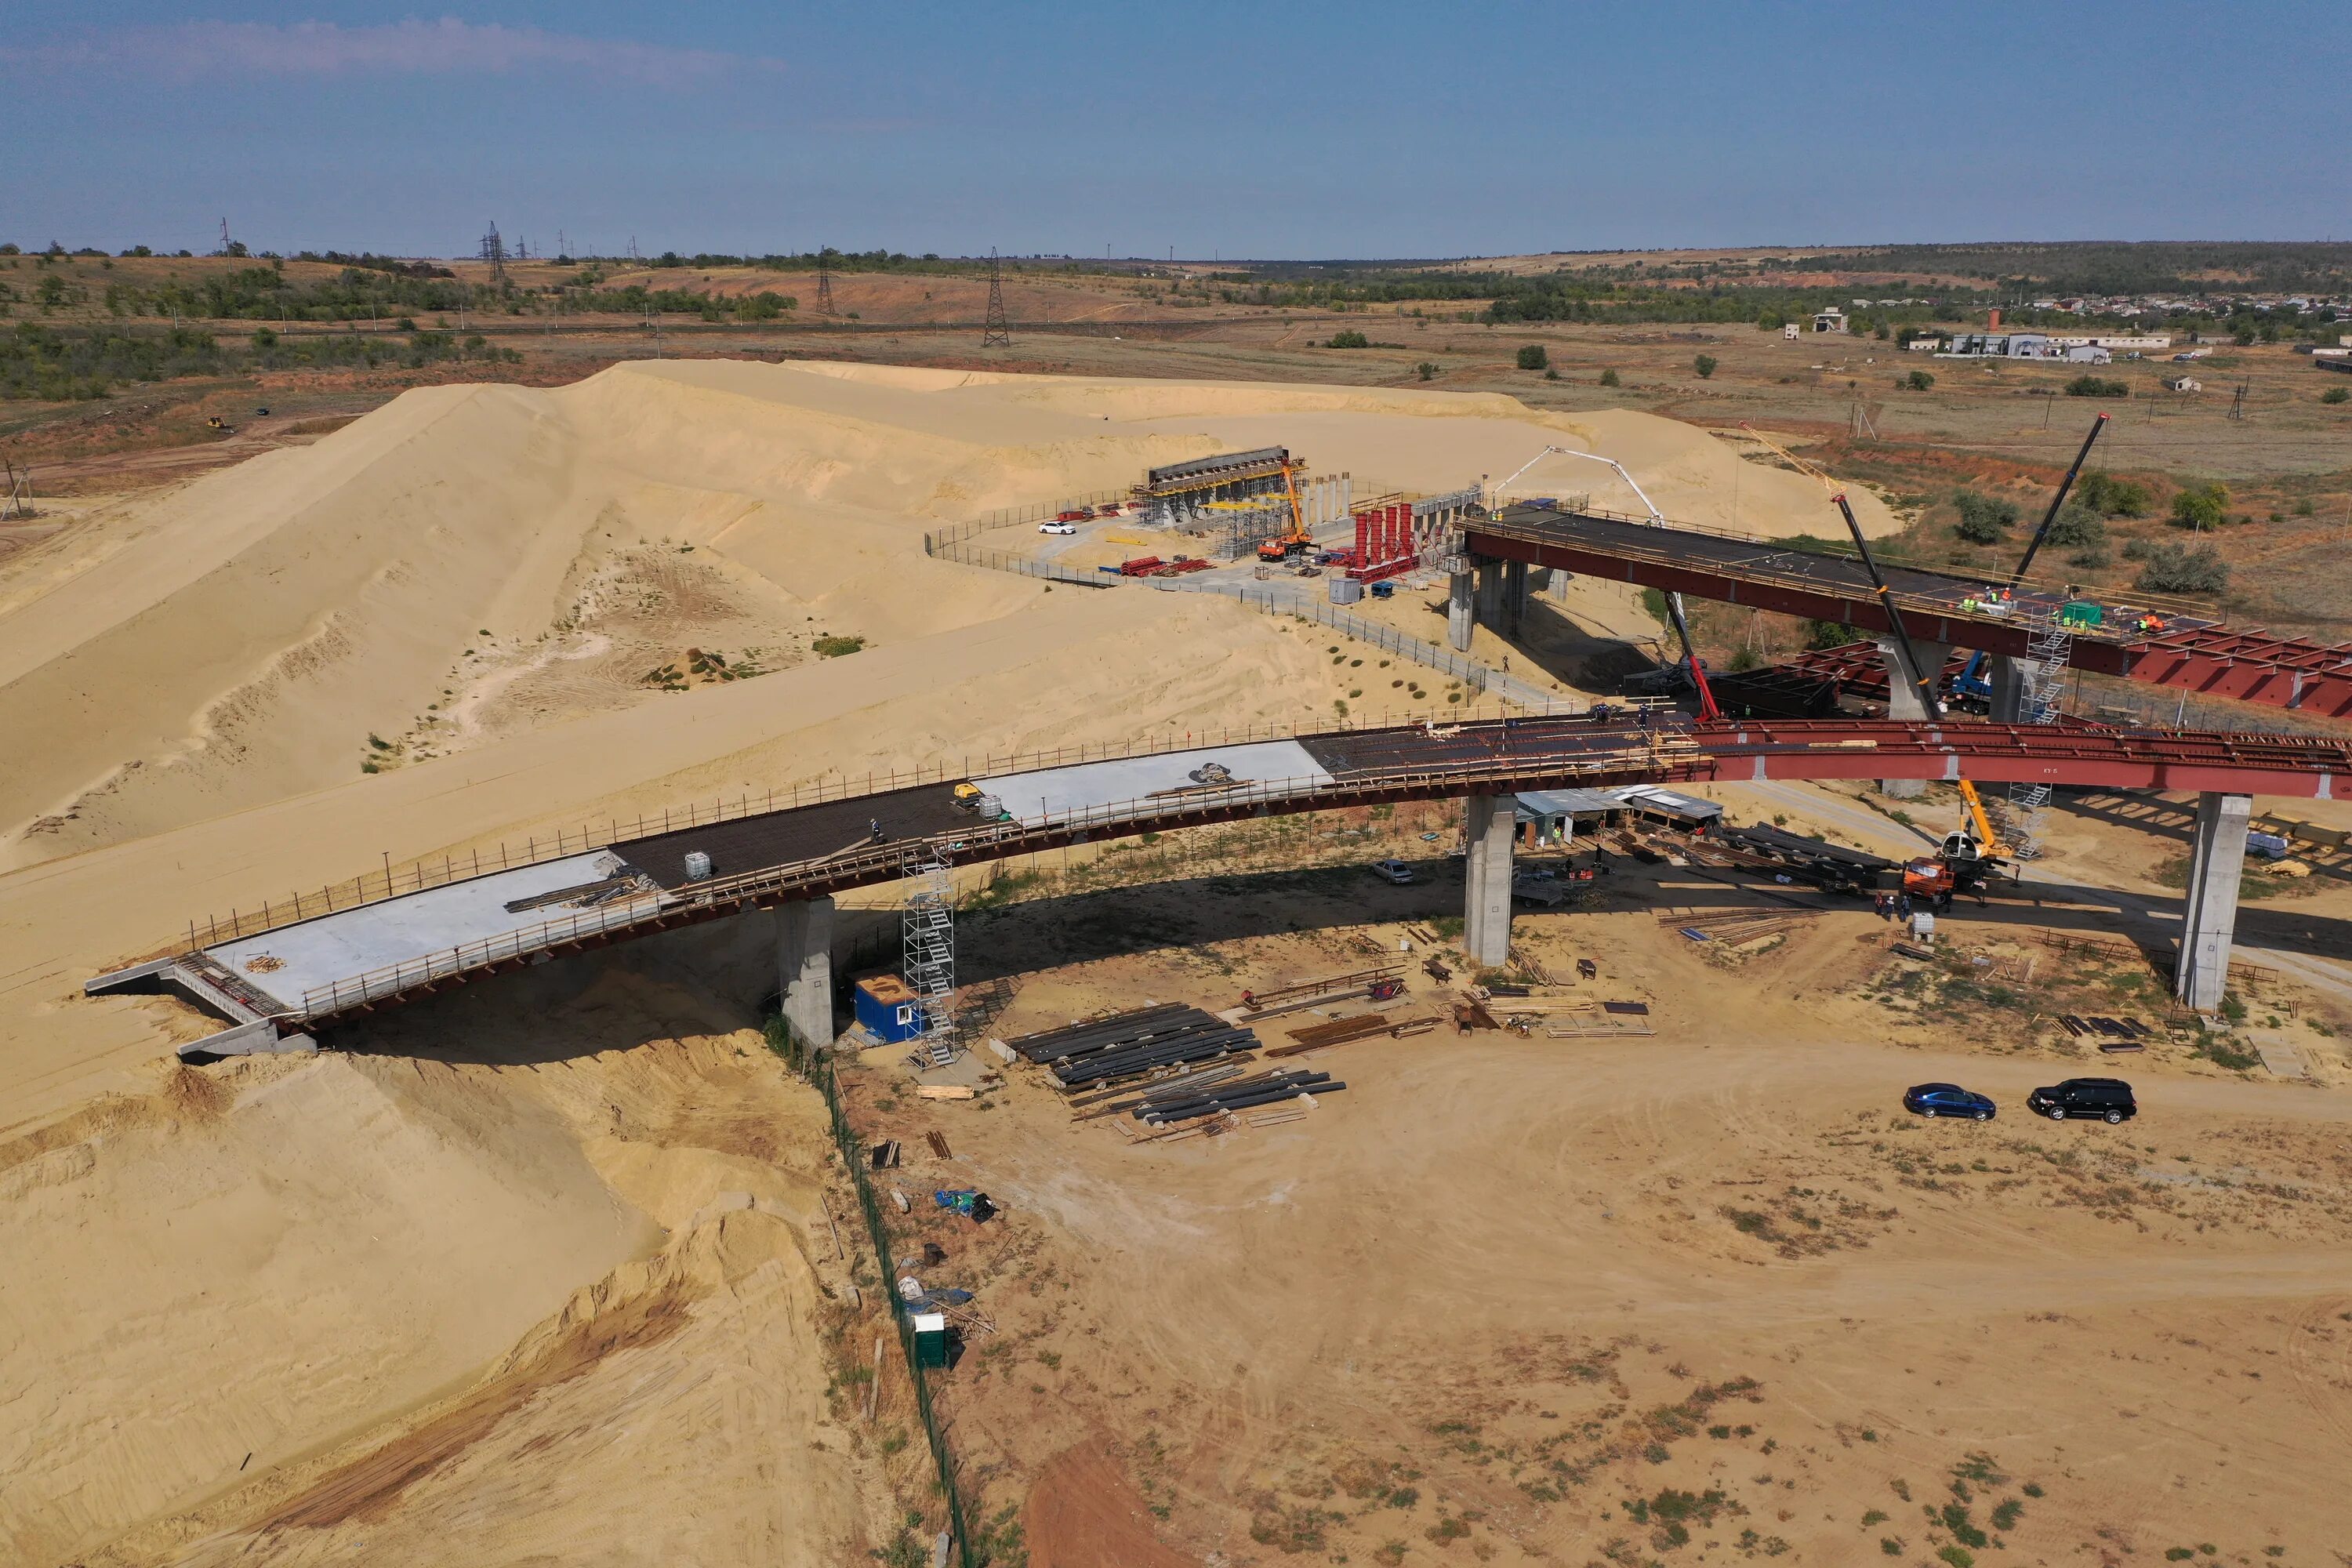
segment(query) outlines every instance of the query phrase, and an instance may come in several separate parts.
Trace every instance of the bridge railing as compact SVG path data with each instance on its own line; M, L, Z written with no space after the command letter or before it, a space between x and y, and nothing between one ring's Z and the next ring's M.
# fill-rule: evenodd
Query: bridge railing
M979 826L968 832L899 840L698 883L676 892L646 896L506 932L310 988L302 998L302 1014L312 1018L337 1014L461 973L481 969L638 925L659 925L668 915L700 906L782 902L814 889L897 880L911 851L928 847L954 861L1005 858L1104 832L1117 837L1207 811L1227 816L1263 809L1288 814L1342 805L1365 795L1403 791L1470 793L1477 783L1539 771L1549 777L1598 776L1638 771L1647 774L1698 759L1698 748L1674 731L1642 736L1623 734L1618 746L1568 752L1536 751L1370 770L1338 778L1318 774L1122 800Z
M1360 713L1333 724L1255 722L1211 731L1165 731L1119 741L963 758L961 768L941 763L856 776L846 774L704 802L690 802L624 819L558 828L552 837L531 836L520 847L504 842L394 866L266 902L257 910L240 910L189 921L188 948L194 951L452 883L621 845L662 834L781 811L956 781L1181 751L1433 722L1451 724L1500 720L1508 710L1472 706Z

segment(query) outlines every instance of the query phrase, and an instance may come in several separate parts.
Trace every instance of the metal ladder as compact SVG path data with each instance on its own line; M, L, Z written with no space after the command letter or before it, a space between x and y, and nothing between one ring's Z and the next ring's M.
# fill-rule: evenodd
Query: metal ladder
M917 997L922 1028L914 1040L933 1067L950 1066L956 1058L954 951L951 869L945 855L929 842L908 844L901 862L903 876L913 884L904 903L902 914L902 978Z
M2063 603L2031 601L2028 653L2023 664L2027 686L2020 719L2022 723L2044 726L2054 721L2061 710L2064 671L2069 662L2074 637L2069 624L2063 618ZM2015 818L2011 852L2016 859L2032 859L2041 853L2038 840L2039 813L2053 796L2052 787L2044 784L2011 784L2007 795Z

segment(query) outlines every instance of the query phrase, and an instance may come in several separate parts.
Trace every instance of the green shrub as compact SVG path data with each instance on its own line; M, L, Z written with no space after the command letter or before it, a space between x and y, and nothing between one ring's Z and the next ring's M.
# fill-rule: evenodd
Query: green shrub
M1935 375L1923 370L1913 370L1905 377L1903 384L1910 390L1923 392L1929 390L1935 383Z
M2006 529L2019 520L2019 509L2014 503L1966 489L1956 490L1953 500L1960 514L1960 521L1955 527L1955 533L1964 541L1979 543L1995 543L2004 539Z
M2046 539L2047 543L2057 546L2086 546L2103 543L2108 535L2104 521L2096 511L2078 500L2069 500L2052 521Z
M1547 350L1542 344L1527 344L1519 348L1517 353L1517 367L1521 370L1538 371L1548 368L1549 363Z
M812 645L813 651L824 658L841 657L859 651L866 645L864 637L827 635L816 638Z
M2063 390L2068 396L2117 398L2129 397L2130 388L2126 382L2100 377L2087 374L2076 377L2065 384Z
M1701 379L1710 379L1718 365L1718 361L1713 356L1702 353L1694 358L1693 368Z
M1433 362L1423 361L1417 363L1415 369L1418 379L1426 382L1433 379L1439 372L1439 366Z
M2336 386L2329 389L2321 395L2320 401L2327 405L2340 405L2352 400L2352 391L2341 386Z
M1360 331L1347 330L1335 333L1328 341L1327 346L1336 349L1357 349L1370 346L1368 338Z
M2217 482L2186 488L2174 496L2168 519L2173 525L2199 531L2217 527L2225 521L2229 495L2226 487Z
M2118 479L2104 472L2095 470L2084 475L2076 488L2075 496L2085 505L2105 516L2139 517L2147 515L2152 505L2152 497L2147 487L2134 481Z
M1613 367L1603 371L1598 382L1601 386L1613 388L1621 386L1622 383L1618 373Z
M2229 579L2229 567L2211 545L2185 546L2175 543L2149 547L2135 585L2143 592L2197 595L2218 595L2226 589Z

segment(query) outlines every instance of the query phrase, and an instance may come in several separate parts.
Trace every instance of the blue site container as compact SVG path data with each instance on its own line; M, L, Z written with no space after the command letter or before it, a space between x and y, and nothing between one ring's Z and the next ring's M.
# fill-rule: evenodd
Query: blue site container
M896 974L884 974L859 981L854 988L854 1012L856 1022L883 1043L895 1043L912 1038L923 1032L922 1009L919 998Z

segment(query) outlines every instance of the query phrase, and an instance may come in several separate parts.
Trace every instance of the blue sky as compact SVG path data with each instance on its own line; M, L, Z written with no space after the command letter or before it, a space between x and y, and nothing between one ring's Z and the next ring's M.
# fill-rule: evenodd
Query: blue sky
M541 247L734 251L842 248L1292 258L1439 256L1648 247L1990 238L2352 238L2351 3L2207 5L2120 0L1927 5L1769 0L1594 5L826 3L765 6L574 0L415 10L373 4L13 0L0 65L0 237L26 243L209 249L221 216L255 249L338 248L445 255L469 248L489 221Z

